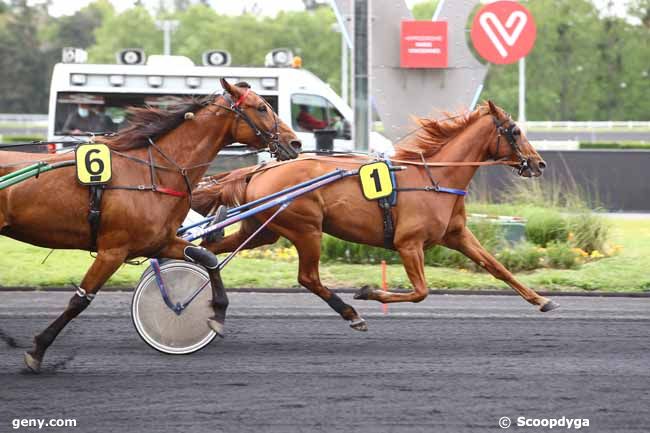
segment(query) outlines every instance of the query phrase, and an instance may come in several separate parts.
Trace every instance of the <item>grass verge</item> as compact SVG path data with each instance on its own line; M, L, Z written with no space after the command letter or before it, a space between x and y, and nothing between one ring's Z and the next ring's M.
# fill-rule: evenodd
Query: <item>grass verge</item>
M617 255L586 264L575 270L558 270L542 269L531 272L519 272L516 277L536 290L632 292L650 291L650 275L647 271L647 259L650 255L650 224L648 220L630 220L614 218L612 222L611 241L624 247ZM71 286L72 282L79 284L92 259L87 252L56 250L44 264L40 264L50 251L12 240L0 236L0 287L28 287ZM297 261L293 259L269 258L238 258L228 265L224 274L224 281L228 287L241 287L278 288L297 287ZM504 284L485 273L439 267L427 267L426 272L429 287L444 289L510 289ZM322 263L321 276L325 284L331 287L359 287L366 284L380 285L381 272L379 266L336 263ZM106 286L117 287L133 287L145 266L125 265L112 277ZM395 288L407 288L411 286L401 265L388 265L389 286Z

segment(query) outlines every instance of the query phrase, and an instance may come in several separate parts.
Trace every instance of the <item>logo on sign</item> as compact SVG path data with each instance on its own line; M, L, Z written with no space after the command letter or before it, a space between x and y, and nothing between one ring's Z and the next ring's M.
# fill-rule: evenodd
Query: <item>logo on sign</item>
M430 21L401 21L400 65L403 68L446 68L448 64L447 31L447 21L434 22Z
M472 41L478 53L487 61L498 64L508 64L516 62L527 55L533 47L536 37L536 26L531 13L522 5L513 1L497 1L482 8L476 15L472 24L471 35Z

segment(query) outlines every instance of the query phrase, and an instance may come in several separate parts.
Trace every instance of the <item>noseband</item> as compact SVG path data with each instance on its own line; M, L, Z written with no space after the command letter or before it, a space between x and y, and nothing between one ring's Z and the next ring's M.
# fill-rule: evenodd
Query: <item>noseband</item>
M520 136L521 132L519 128L514 121L513 122L509 115L507 120L501 121L492 113L492 118L496 128L497 136L497 140L495 152L493 159L495 160L508 158L510 154L499 159L499 150L501 137L504 136L510 146L512 151L519 160L520 164L518 167L518 174L521 175L525 170L529 168L529 164L528 159L524 157L517 141L517 137ZM508 123L507 127L504 125Z
M241 105L251 90L247 88L237 101L234 101L231 95L225 90L222 95L229 106L217 104L213 104L221 108L223 108L235 113L237 120L241 119L252 129L256 136L260 137L268 148L272 156L276 157L281 150L285 151L280 143L278 117L269 103L262 98L268 109L274 115L274 128L272 132L260 129L246 113L241 107Z

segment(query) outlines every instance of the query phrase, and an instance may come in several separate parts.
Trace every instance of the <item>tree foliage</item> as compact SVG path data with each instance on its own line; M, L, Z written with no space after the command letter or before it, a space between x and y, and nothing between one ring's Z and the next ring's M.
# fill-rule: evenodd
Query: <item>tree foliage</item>
M0 112L46 112L50 76L53 65L59 60L62 46L75 46L88 49L90 62L115 63L115 52L125 48L143 48L147 54L162 53L163 35L156 25L156 19L175 19L180 23L172 38L172 53L189 57L200 65L202 52L212 49L225 49L231 52L235 65L262 65L265 53L274 48L287 47L302 57L305 68L313 72L336 90L340 88L340 35L331 28L336 21L333 11L320 0L313 3L313 8L299 12L283 12L272 18L247 13L237 16L222 15L202 1L175 0L153 14L138 2L131 8L117 15L108 0L96 0L73 15L54 18L48 15L46 6L35 6L25 0L0 1L0 66L2 73L0 84ZM536 46L527 59L527 118L534 120L650 120L649 75L650 0L629 0L629 17L624 19L596 9L591 0L537 0L525 2L537 21L538 31ZM490 65L483 97L494 99L511 112L517 112L517 64L505 66ZM431 19L439 0L427 0L414 6L412 12L417 19Z

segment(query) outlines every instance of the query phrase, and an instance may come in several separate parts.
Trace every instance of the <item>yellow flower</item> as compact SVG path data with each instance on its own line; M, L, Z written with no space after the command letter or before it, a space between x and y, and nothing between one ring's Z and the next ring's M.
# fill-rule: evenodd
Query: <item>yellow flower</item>
M571 248L571 251L583 257L589 257L589 253L588 253L582 249L577 247L575 248Z
M568 240L571 241L575 239L575 236L573 232L569 232L568 235Z
M599 258L606 257L600 251L596 250L593 250L591 254L591 258Z

